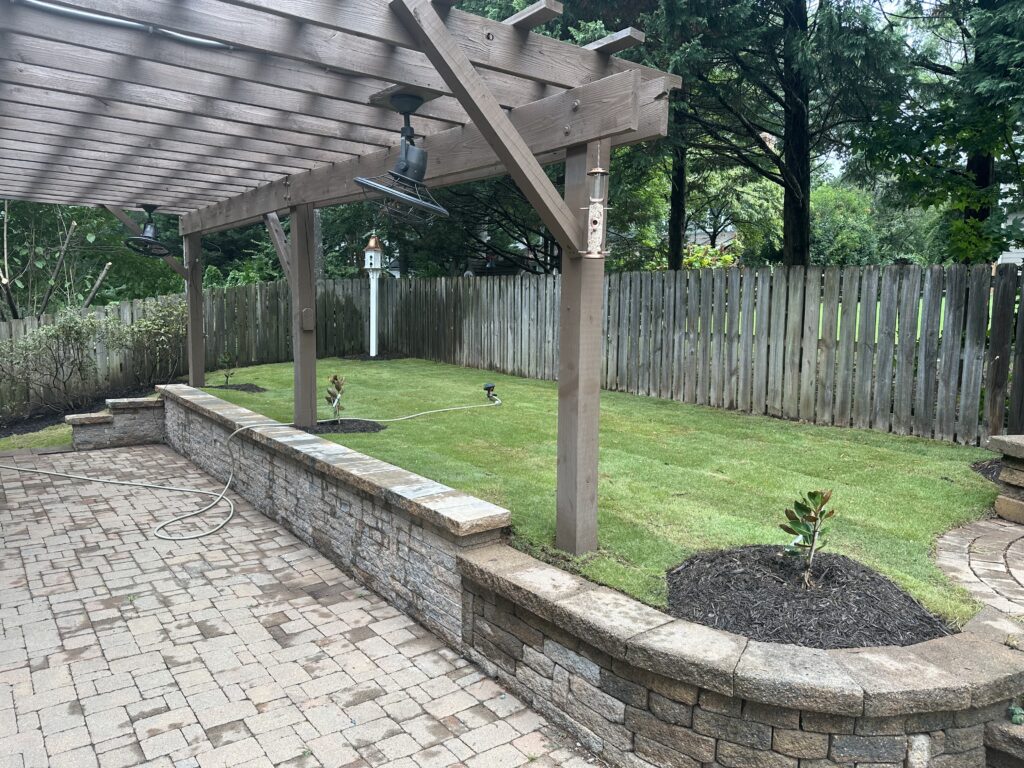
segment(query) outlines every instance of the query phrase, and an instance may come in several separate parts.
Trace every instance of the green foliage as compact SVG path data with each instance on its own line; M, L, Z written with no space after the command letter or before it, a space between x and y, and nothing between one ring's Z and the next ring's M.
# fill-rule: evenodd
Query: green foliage
M237 359L233 359L229 353L226 351L220 355L217 362L220 369L220 374L224 376L224 387L230 385L230 380L233 376L238 363Z
M690 244L687 248L682 265L684 269L719 268L727 268L733 266L736 262L736 258L732 253L723 251L709 245L702 245Z
M1008 708L1007 714L1010 720L1013 725L1024 725L1024 708L1021 707L1017 700L1013 700Z
M850 186L827 184L816 187L812 193L811 263L827 266L867 265L878 263L880 259L878 225L873 208L872 196L864 190Z
M81 314L72 310L64 310L58 313L53 323L43 326L17 339L0 342L0 380L18 393L7 402L0 402L0 419L24 417L39 407L61 412L82 405L94 398L97 386L94 344L106 331L106 322L93 313Z
M340 400L344 394L346 379L335 373L329 378L326 390L325 397L326 402L330 405L335 420L340 420L342 411L346 409Z
M812 570L815 554L826 545L825 532L825 521L836 515L835 509L825 510L832 497L832 490L809 491L802 499L795 500L793 508L786 508L785 513L788 522L779 526L783 531L797 537L793 543L784 549L787 554L803 558L805 566L804 577L804 586L809 589L812 585Z
M107 344L123 353L137 384L141 386L157 383L169 383L180 374L182 366L182 353L185 347L187 331L187 307L183 298L167 297L154 302L147 302L145 316L129 324L113 323L107 330Z

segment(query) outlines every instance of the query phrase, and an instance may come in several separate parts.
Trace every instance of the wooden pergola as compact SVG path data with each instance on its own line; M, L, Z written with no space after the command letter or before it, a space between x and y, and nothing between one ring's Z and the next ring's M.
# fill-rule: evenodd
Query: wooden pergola
M290 286L295 374L295 424L304 427L316 422L316 320L312 230L314 208L365 199L354 178L380 176L395 164L401 119L386 103L390 92L410 89L429 98L412 121L430 160L425 182L433 188L509 173L563 249L559 375L557 544L572 553L596 549L599 377L602 343L603 259L581 257L588 245L589 170L609 163L612 147L666 136L669 92L680 84L676 77L614 56L644 39L632 27L581 48L530 31L561 14L561 2L542 0L501 23L453 9L457 0L56 0L0 0L0 198L105 206L133 231L140 226L125 211L147 202L179 216L184 260L167 259L185 279L189 316L188 356L191 385L204 385L204 356L201 247L203 234L263 220L270 231ZM565 161L565 195L549 181L542 166ZM290 216L290 237L280 228L280 215Z

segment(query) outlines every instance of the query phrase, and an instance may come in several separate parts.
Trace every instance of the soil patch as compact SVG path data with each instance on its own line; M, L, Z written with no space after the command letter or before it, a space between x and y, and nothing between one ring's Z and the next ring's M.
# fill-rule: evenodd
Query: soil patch
M1003 463L1001 459L995 458L996 459L983 460L976 462L971 465L973 470L993 482L997 482Z
M24 434L30 434L51 426L64 423L64 416L70 414L93 413L105 410L106 406L105 401L109 398L117 398L140 397L151 395L154 391L152 387L144 387L110 393L86 405L74 407L66 410L41 412L22 419L14 420L7 422L0 422L0 438Z
M785 555L779 546L753 546L699 553L667 573L669 613L677 617L763 641L826 649L908 645L952 634L956 631L884 576L843 555L818 553L813 571L815 589L802 588L803 560Z
M213 389L219 389L237 391L256 394L267 392L268 390L258 385L246 383L236 384L218 385L207 387Z
M313 435L364 433L374 433L383 431L387 426L374 421L355 419L342 419L343 420L324 423L303 430Z

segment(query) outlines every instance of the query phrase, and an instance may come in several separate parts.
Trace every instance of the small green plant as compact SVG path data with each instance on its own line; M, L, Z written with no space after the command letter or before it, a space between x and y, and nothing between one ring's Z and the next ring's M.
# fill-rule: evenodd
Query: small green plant
M340 420L344 407L341 403L341 399L344 393L344 387L347 380L343 377L335 374L330 377L328 386L326 390L325 400L332 408L335 420Z
M218 360L218 364L224 377L224 386L227 387L229 385L231 377L236 373L235 369L237 366L237 359L233 362L227 351L221 354Z
M785 550L787 554L803 558L805 567L804 574L804 585L806 589L813 586L812 569L815 555L825 544L825 521L835 516L835 510L825 510L833 494L831 490L810 491L801 499L795 500L793 508L784 510L788 522L780 525L781 530L797 537Z
M1024 725L1024 708L1022 708L1016 699L1010 703L1008 710L1008 715L1012 724L1017 725Z

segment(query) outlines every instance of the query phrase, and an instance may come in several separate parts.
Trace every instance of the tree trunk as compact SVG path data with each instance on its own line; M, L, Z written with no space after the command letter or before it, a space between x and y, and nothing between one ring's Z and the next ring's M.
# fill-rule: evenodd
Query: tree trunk
M681 136L673 148L673 160L670 201L669 242L668 267L672 270L681 270L685 247L686 224L687 220L686 212L688 193L688 177L687 172L688 148ZM679 124L679 117L675 123Z
M785 94L784 161L789 179L785 186L783 263L787 265L807 265L810 261L810 200L811 178L809 105L810 91L807 78L802 69L800 48L807 37L808 21L806 0L786 0L784 14L785 38L783 60L783 86Z
M991 154L984 152L975 152L968 157L966 168L969 174L973 176L975 189L977 190L980 203L977 207L967 207L964 214L966 220L985 221L990 217L992 210L986 194L995 183L995 159Z

